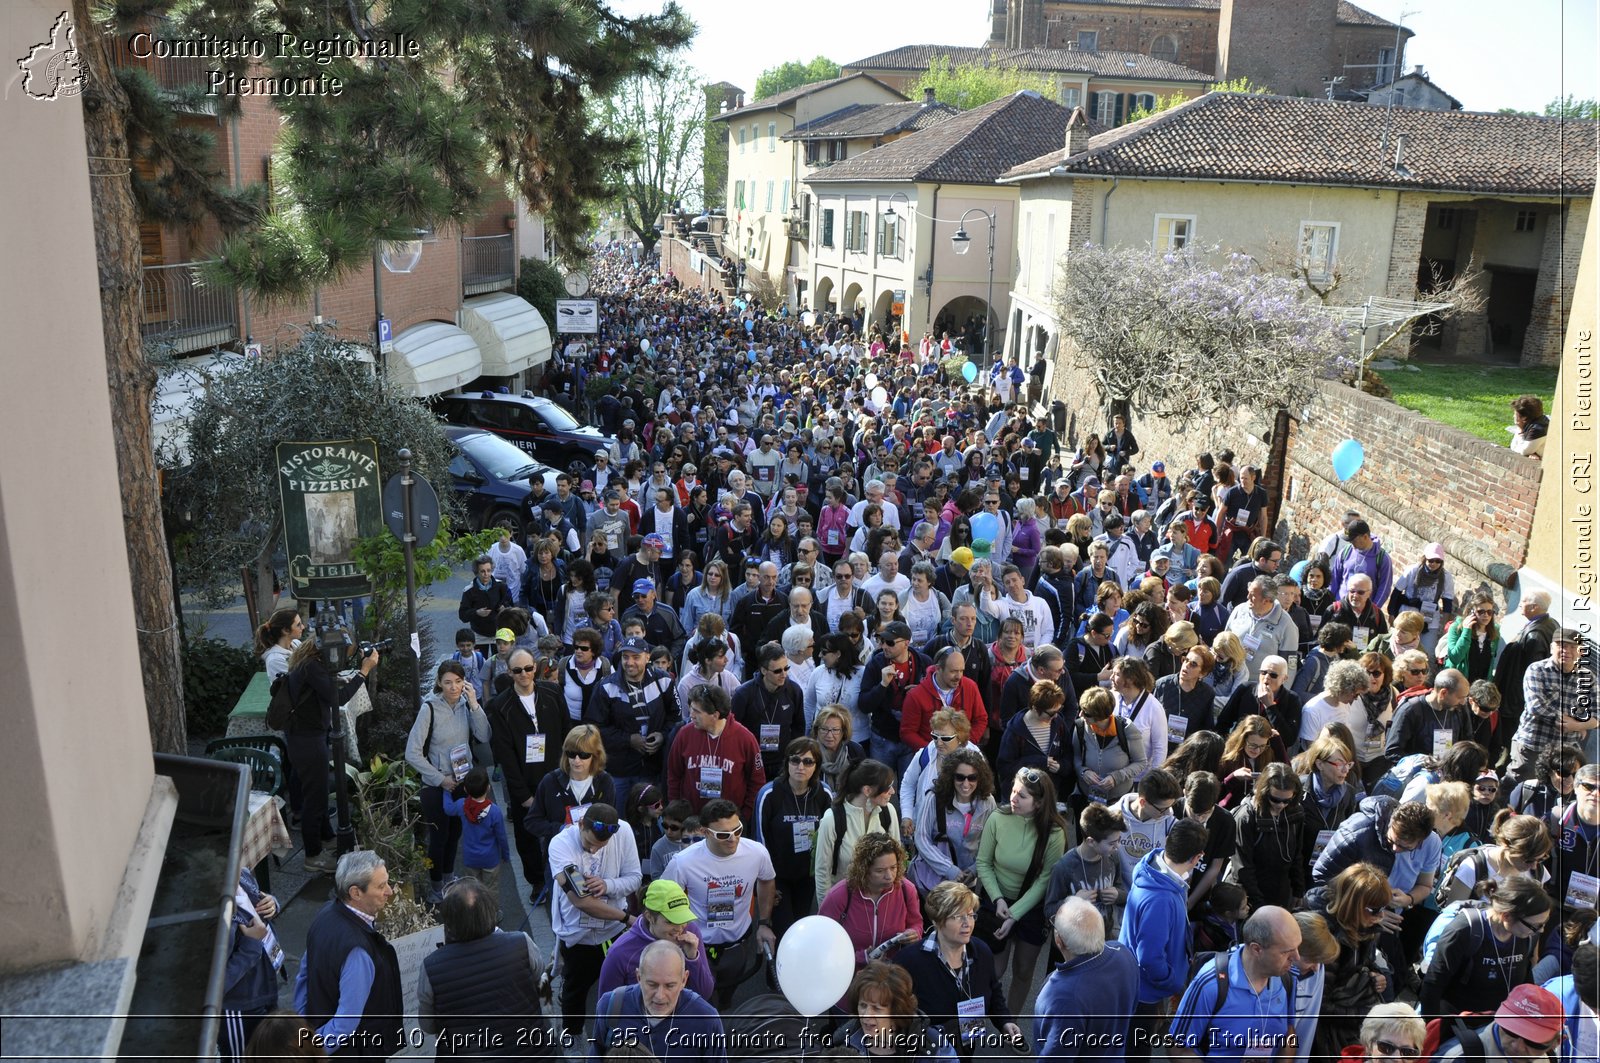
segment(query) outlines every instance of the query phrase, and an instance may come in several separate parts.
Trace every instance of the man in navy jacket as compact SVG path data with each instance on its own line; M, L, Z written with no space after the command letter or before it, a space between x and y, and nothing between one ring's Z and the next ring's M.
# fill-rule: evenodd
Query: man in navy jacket
M1103 917L1092 904L1072 895L1061 904L1054 918L1054 942L1066 958L1047 978L1037 998L1033 1034L1036 1056L1041 1059L1083 1059L1122 1060L1127 1057L1131 1019L1138 1000L1139 968L1132 951L1120 942L1106 942Z

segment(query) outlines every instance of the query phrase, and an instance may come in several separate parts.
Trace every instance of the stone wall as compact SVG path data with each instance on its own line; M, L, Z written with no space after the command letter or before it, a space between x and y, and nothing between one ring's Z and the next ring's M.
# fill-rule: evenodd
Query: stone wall
M1134 414L1132 427L1143 448L1138 461L1141 474L1154 460L1164 460L1176 474L1193 467L1200 451L1234 450L1237 464L1254 464L1266 470L1266 484L1283 484L1275 537L1286 544L1291 559L1300 559L1337 528L1345 510L1360 510L1389 550L1399 571L1417 562L1426 542L1442 542L1459 591L1482 585L1498 594L1526 558L1541 475L1541 463L1434 421L1422 415L1342 385L1322 384L1306 418L1291 419L1283 469L1270 468L1271 416L1264 411L1242 410L1210 422L1176 430ZM1089 377L1063 354L1056 365L1051 397L1066 403L1072 440L1105 428L1105 417ZM1347 437L1361 441L1367 457L1363 468L1350 482L1338 484L1331 469L1331 450Z

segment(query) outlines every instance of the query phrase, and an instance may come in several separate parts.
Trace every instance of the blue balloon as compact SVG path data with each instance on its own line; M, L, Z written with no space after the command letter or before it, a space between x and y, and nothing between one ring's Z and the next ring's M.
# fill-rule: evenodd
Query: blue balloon
M1309 566L1308 560L1301 560L1292 567L1289 574L1294 581L1303 584L1305 571Z
M1364 465L1364 450L1361 444L1353 439L1347 439L1336 446L1331 455L1332 465L1336 476L1340 482L1349 481Z
M755 322L752 320L745 320L745 329L747 333L753 333L754 326Z
M756 364L758 359L757 351L753 350L748 351L748 360L749 364Z
M962 370L962 374L965 380L970 383L974 381L978 375L978 369L976 365L969 361L964 364Z
M1000 529L1000 521L996 515L985 512L971 517L971 526L974 540L986 540L992 543L996 540Z

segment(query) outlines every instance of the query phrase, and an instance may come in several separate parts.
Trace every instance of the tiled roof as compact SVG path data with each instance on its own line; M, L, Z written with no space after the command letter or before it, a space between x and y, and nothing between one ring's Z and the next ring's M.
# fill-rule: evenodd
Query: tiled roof
M1227 181L1262 181L1508 194L1593 196L1599 123L1566 121L1517 115L1375 107L1362 103L1257 95L1209 93L1164 112L1091 138L1087 150L1065 161L1060 150L1048 151L1007 171L1006 180L1040 176L1062 162L1071 174L1098 177L1192 178ZM1397 136L1406 136L1401 168L1395 166Z
M754 101L735 111L730 111L715 117L713 121L727 120L737 115L742 115L778 107L815 92L857 78L869 76L862 73L845 74L837 78L806 84L793 89ZM894 92L898 96L904 98L902 93Z
M968 111L850 159L839 162L806 179L812 183L847 181L942 181L956 183L989 183L1024 158L1031 158L1064 141L1068 109L1025 90Z
M1080 3L1084 5L1168 8L1195 10L1220 10L1220 0L1052 0L1056 3L1065 4ZM1339 1L1336 17L1339 23L1394 28L1395 24L1344 0Z
M983 64L1042 73L1081 73L1095 76L1148 80L1207 83L1215 80L1213 75L1139 53L1110 51L1086 51L1056 48L1033 48L1017 49L936 45L904 45L845 65L846 70L926 71L935 58L947 58L952 65Z
M872 137L927 128L960 113L956 108L938 102L930 106L920 102L890 104L853 104L807 123L802 124L780 138L786 140L829 139Z

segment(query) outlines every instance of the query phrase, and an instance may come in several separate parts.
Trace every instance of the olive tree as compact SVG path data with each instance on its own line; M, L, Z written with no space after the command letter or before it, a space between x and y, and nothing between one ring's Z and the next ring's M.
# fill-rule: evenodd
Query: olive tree
M1309 403L1317 378L1344 378L1354 368L1348 332L1293 278L1264 273L1248 255L1183 251L1167 252L1086 245L1068 255L1055 292L1057 316L1071 361L1091 376L1107 413L1122 408L1181 425L1245 405L1268 409L1301 409Z

